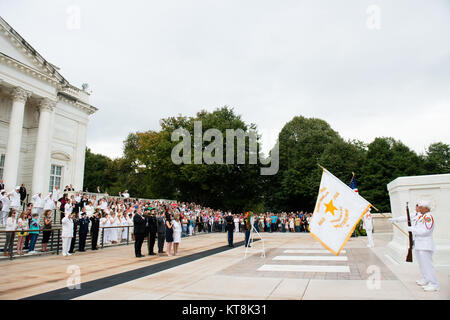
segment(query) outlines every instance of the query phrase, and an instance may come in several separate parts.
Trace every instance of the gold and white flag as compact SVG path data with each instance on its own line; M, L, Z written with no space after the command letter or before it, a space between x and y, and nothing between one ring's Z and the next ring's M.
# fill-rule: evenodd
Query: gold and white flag
M324 168L315 209L310 221L310 234L317 240L327 249L335 255L339 255L340 251L344 248L347 242L361 218L370 208L371 204L348 186Z

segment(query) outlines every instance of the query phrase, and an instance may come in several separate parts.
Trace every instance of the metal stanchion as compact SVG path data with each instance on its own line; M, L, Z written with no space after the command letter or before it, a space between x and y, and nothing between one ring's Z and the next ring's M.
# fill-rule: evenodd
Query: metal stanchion
M127 246L129 243L129 228L131 227L127 226Z
M55 254L59 255L59 251L60 239L60 229L58 229L57 244L57 253Z
M104 227L102 227L101 238L101 246L103 250L104 247Z
M12 238L10 243L9 246L10 256L10 260L14 259L13 258L13 249L14 245L15 233L16 232L12 231L13 233L13 238Z
M54 237L54 233L52 230L51 237L51 246L50 251L53 251L53 247Z

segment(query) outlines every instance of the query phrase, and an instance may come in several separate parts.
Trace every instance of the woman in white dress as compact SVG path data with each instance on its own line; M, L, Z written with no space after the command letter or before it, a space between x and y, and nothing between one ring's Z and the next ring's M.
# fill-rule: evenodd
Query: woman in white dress
M108 213L104 213L104 215L102 219L100 219L100 227L103 228L103 244L106 245L109 241L109 233L108 233L110 229L104 228L110 226L110 221Z
M127 225L128 227L128 222L126 218L127 217L122 216L122 214L120 214L120 220L121 226L124 228L121 228L121 240L122 240L126 241L127 239L128 230Z
M133 216L131 212L129 213L126 212L127 217L127 221L129 228L126 228L128 233L128 238L131 241L134 230L133 225Z
M119 228L110 228L109 236L109 240L110 240L112 244L116 244L118 240L118 236L117 229ZM109 220L110 220L110 226L113 227L117 227L118 225L118 221L117 217L115 213L112 213Z
M175 219L171 222L173 222L173 236L174 250L173 255L176 255L178 251L179 245L181 241L182 225L181 227L180 216L179 214L175 214Z

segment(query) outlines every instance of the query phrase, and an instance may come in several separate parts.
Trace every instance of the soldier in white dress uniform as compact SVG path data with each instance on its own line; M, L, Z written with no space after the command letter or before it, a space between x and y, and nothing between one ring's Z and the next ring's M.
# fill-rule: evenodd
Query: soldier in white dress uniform
M418 262L422 279L415 281L418 285L423 287L424 291L439 291L439 285L434 267L432 261L432 257L435 247L432 234L434 229L434 217L430 214L431 206L429 201L422 200L417 203L415 216L411 217L411 227L408 227L408 231L413 233L415 256ZM406 217L399 218L391 218L390 222L399 222L406 221Z
M369 209L365 215L363 217L363 227L366 231L367 237L368 242L367 247L371 247L370 248L374 247L373 237L372 233L373 229L373 225L372 216L369 207Z

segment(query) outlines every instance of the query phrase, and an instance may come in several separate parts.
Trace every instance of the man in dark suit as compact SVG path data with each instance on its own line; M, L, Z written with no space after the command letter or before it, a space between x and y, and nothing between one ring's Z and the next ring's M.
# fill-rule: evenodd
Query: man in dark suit
M78 215L74 215L73 219L73 237L71 241L70 250L69 248L69 253L74 253L74 249L76 240L76 236L79 223L79 220L77 216Z
M157 224L158 244L158 253L164 253L163 248L164 248L165 234L165 229L166 229L164 216L164 212L160 212L159 216L157 218Z
M91 218L90 217L91 225L91 231L90 229L91 237L91 242L92 250L97 250L97 246L99 230L99 222L100 220L98 211L97 210Z
M134 229L135 241L135 254L137 258L143 257L145 256L141 254L141 249L145 235L146 229L146 220L144 216L142 214L142 209L138 208L136 213L133 218Z
M86 215L85 208L82 208L81 217L81 218L78 223L79 223L79 251L84 253L85 249L86 240L88 232L90 220L89 219Z
M149 231L147 243L148 245L148 249L149 255L155 255L154 251L154 247L156 239L157 229L157 222L155 214L155 210L153 209L148 217L148 233Z
M27 193L26 189L24 185L25 184L21 184L21 186L19 190L21 205L25 201Z
M5 185L4 184L3 179L0 179L0 190L4 190L5 189Z
M235 228L235 224L234 223L233 218L231 215L231 213L229 213L228 216L227 215L225 219L226 225L225 229L228 233L228 246L230 247L234 247L233 242L233 233Z

